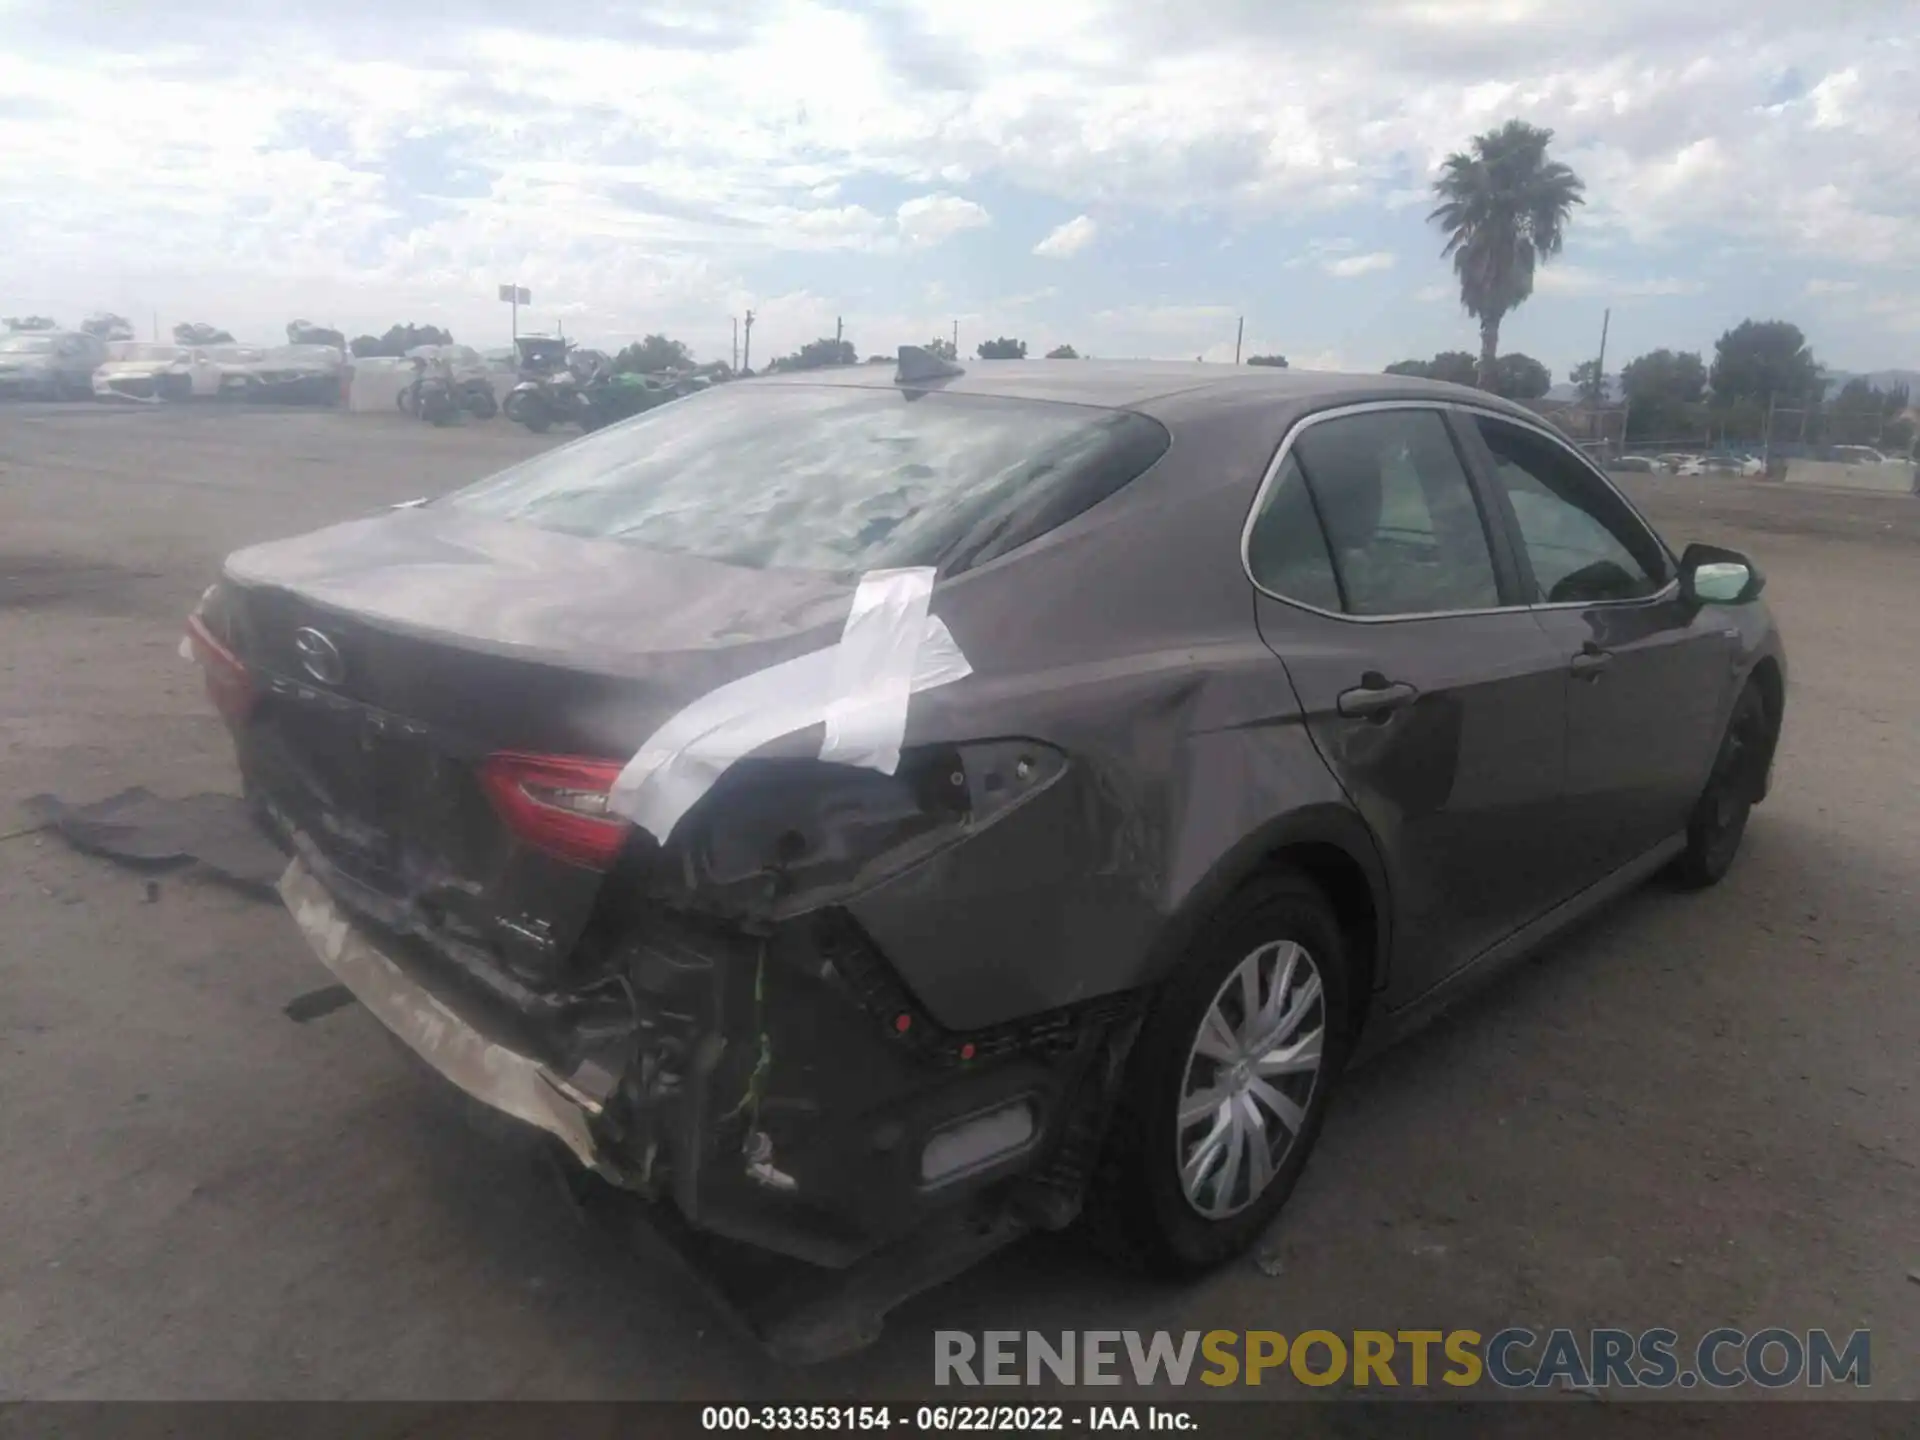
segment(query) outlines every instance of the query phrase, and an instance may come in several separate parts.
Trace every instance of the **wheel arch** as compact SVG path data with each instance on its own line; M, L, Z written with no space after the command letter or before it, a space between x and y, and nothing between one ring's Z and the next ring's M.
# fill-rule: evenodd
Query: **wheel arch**
M1389 881L1370 832L1356 813L1336 804L1324 804L1278 816L1233 845L1183 898L1156 942L1148 973L1152 983L1159 984L1177 971L1196 938L1232 895L1261 877L1289 871L1303 875L1323 892L1336 915L1353 969L1347 1025L1350 1037L1357 1039L1369 1013L1373 995L1386 981L1393 944Z

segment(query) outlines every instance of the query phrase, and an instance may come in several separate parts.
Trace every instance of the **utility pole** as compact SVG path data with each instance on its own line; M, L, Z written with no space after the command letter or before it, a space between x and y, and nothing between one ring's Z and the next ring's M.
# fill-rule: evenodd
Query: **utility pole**
M1607 400L1607 390L1604 366L1610 320L1610 307L1603 312L1603 325L1598 358L1596 365L1596 379L1597 393L1596 408L1605 404Z
M755 318L754 312L750 308L745 312L744 323L744 339L741 354L741 370L745 371L750 369L751 332Z
M739 369L740 356L739 349L739 317L735 315L732 319L732 354L731 367L736 374Z
M1766 417L1762 461L1764 475L1770 478L1771 474L1770 454L1776 398L1775 392L1770 391Z
M835 337L836 345L842 343L843 337L843 319L840 317L836 317L836 333Z
M1235 358L1234 362L1237 367L1241 362L1242 345L1244 333L1244 315L1238 319L1236 336Z
M953 323L953 328L952 332L953 336L952 342L954 350L954 359L957 361L959 357L958 340L958 333L959 323L956 317Z

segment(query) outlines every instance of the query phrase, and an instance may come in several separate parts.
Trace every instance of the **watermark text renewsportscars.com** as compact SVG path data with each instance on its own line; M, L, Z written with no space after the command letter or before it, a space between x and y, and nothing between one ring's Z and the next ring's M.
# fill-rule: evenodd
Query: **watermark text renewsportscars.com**
M1712 1329L1689 1341L1667 1328L1534 1329L1514 1326L1487 1334L1465 1329L1250 1331L935 1331L933 1375L938 1386L1158 1386L1346 1385L1368 1389L1495 1386L1505 1389L1702 1389L1871 1386L1871 1333L1865 1329L1838 1334L1822 1329Z

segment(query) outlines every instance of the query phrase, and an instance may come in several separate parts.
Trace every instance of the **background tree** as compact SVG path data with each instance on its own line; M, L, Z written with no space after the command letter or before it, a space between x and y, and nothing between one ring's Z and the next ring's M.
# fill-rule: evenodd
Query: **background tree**
M1469 152L1449 154L1432 189L1439 203L1429 216L1449 237L1441 255L1452 258L1465 310L1480 324L1481 347L1476 379L1482 389L1494 388L1501 320L1532 295L1536 266L1560 252L1573 207L1583 203L1584 184L1569 167L1546 156L1553 132L1516 119L1473 139Z
M1070 344L1062 344L1048 351L1045 358L1054 359L1076 359L1080 358L1074 347Z
M316 325L308 321L299 319L288 322L285 328L289 344L302 345L323 345L346 349L347 341L341 331L332 328Z
M83 321L80 328L84 332L104 342L127 341L135 338L131 323L123 317L109 312L96 312Z
M1817 403L1825 393L1825 380L1801 330L1790 322L1745 320L1719 338L1708 379L1716 406L1746 401L1765 407L1771 399L1775 404L1799 407Z
M172 337L177 344L190 346L233 343L233 336L228 332L205 322L183 322L172 327Z
M984 360L1009 359L1025 359L1027 354L1026 341L1004 337L1000 337L990 341L982 342L977 348L977 357Z
M1250 356L1246 361L1247 365L1277 368L1288 368L1288 360L1284 355L1276 354Z
M1449 351L1436 354L1430 361L1406 360L1387 366L1383 373L1436 380L1470 386L1475 385L1478 367L1474 356L1465 351Z
M1905 385L1894 385L1883 391L1865 377L1857 376L1848 379L1826 407L1823 439L1829 444L1861 444L1894 451L1906 451L1910 441L1909 426L1900 418L1910 405L1910 391Z
M1622 390L1628 405L1627 434L1634 437L1672 437L1690 424L1705 392L1709 374L1699 352L1676 352L1661 347L1628 363L1620 373Z
M640 341L624 347L613 358L613 369L618 373L640 373L647 374L691 369L694 363L690 348L684 343L660 334L648 334Z
M957 353L955 345L951 340L943 339L935 339L926 343L923 348L936 357L950 361L957 360Z
M450 345L455 343L450 331L432 325L394 324L382 336L362 335L354 338L348 349L357 358L383 357L394 358L404 357L410 349L425 345Z
M807 370L859 363L857 351L850 341L823 338L808 343L793 354L776 361L769 368L785 371Z
M1518 400L1537 399L1547 394L1552 384L1551 373L1541 362L1520 352L1513 352L1498 357L1495 363L1492 390L1503 397Z
M23 332L46 331L58 329L56 322L50 317L38 315L29 315L22 317L6 317L5 324L10 331Z
M1601 373L1598 360L1588 360L1574 367L1569 376L1569 381L1575 388L1581 400L1590 405L1600 405L1606 401L1608 390L1608 378Z

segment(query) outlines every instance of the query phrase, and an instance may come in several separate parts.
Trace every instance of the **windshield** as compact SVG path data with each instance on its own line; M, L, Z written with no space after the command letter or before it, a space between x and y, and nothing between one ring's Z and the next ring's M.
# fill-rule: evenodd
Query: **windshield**
M179 347L153 343L139 343L130 342L110 346L110 357L117 361L161 361L170 363L187 359L187 353Z
M1144 471L1167 449L1168 436L1156 422L1130 412L986 397L827 386L741 385L679 400L522 464L448 498L462 509L589 537L610 538L745 566L845 573L892 566L937 565L950 574L1005 552L1069 519Z
M0 352L11 353L52 353L55 348L53 340L49 336L12 334L0 337Z

